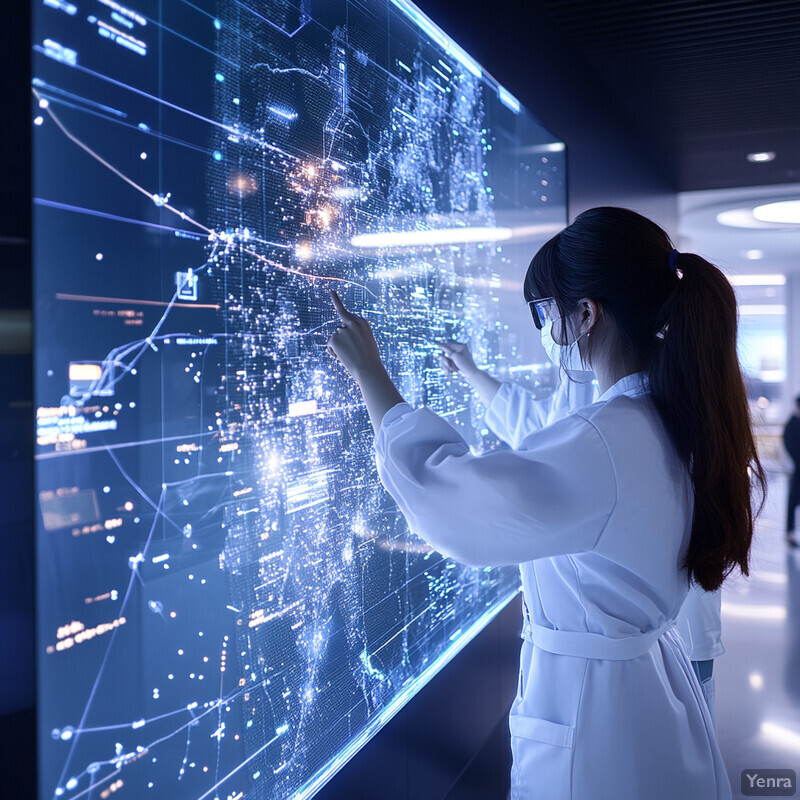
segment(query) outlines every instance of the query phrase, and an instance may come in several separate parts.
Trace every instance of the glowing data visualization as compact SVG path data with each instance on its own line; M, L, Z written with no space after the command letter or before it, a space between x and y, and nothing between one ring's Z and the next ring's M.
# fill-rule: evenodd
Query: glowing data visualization
M336 324L329 289L372 322L388 368L409 403L429 405L462 431L476 452L495 445L482 423L483 410L462 382L438 369L436 339L469 340L479 362L502 375L519 368L533 334L521 295L521 277L532 251L565 222L564 148L444 32L406 0L140 0L35 0L33 34L34 229L40 797L44 798L298 798L311 796L507 603L519 586L515 569L470 569L440 556L413 533L376 478L371 427L355 386L324 346Z

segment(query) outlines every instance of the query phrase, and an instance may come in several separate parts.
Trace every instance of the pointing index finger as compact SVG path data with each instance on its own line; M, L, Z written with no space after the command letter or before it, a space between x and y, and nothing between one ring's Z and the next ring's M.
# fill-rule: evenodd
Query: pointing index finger
M353 316L345 307L335 290L331 290L330 294L334 306L342 322L347 322L352 320Z

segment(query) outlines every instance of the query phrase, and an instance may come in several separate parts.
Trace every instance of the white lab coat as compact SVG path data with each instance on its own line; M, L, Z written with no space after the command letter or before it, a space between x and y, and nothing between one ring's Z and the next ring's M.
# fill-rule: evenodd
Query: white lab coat
M582 407L596 402L598 398L596 382L592 381L593 373L574 373L576 380L563 380L551 395L542 400L536 400L531 393L518 384L503 383L486 411L485 422L503 442L516 449L526 436ZM676 620L676 624L691 661L702 661L714 659L726 653L721 638L721 591L707 592L693 583Z
M380 477L403 511L412 529L439 551L459 562L479 566L520 565L525 606L529 617L522 646L519 688L509 716L513 754L512 795L513 800L722 800L732 796L712 721L674 622L688 591L685 572L679 568L690 534L693 499L691 483L637 374L621 379L596 402L515 441L516 451L498 450L475 457L457 431L430 410L398 404L385 415L375 442Z

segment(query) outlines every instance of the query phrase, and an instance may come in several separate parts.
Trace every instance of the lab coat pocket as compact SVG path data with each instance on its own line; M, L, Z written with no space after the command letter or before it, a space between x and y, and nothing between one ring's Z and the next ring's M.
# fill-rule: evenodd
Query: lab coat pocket
M569 800L570 796L574 727L531 716L512 714L509 719L513 760L511 797L515 800L531 800L542 798L541 787L547 787L547 800Z
M553 722L540 718L518 714L510 715L509 721L511 736L518 737L549 745L565 748L572 748L574 733L574 727Z

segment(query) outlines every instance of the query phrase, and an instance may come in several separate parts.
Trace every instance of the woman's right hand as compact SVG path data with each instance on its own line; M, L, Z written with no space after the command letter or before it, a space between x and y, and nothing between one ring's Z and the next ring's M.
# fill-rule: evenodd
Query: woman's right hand
M468 345L465 343L452 341L448 342L436 342L437 346L443 351L439 355L440 364L442 368L446 373L451 374L459 372L467 379L471 376L480 371L475 363Z

